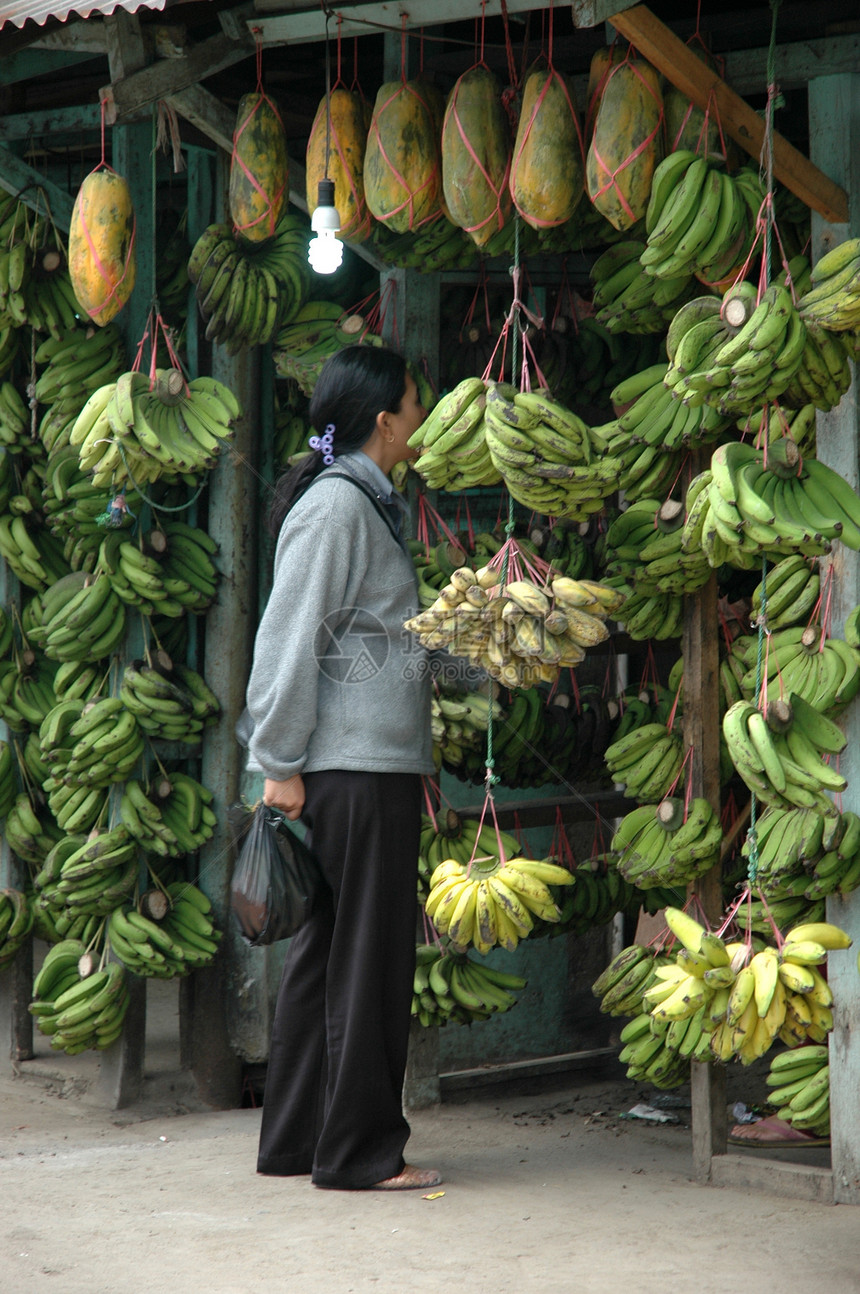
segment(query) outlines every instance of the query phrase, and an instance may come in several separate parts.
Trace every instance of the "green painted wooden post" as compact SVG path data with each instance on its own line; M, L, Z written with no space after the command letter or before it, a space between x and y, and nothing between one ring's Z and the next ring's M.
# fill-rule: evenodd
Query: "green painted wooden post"
M856 959L860 943L860 894L854 892L846 899L832 897L827 900L827 918L849 931L855 941L850 951L833 953L828 959L828 978L834 993L834 1028L829 1040L831 1089L831 1156L834 1202L860 1204L860 981ZM860 73L817 77L809 82L810 159L849 193L850 224L835 227L813 213L812 246L814 260L848 237L860 237ZM857 490L860 485L860 408L855 365L852 385L835 410L817 415L817 457L840 473ZM860 555L837 544L833 556L832 633L841 633L846 614L860 601ZM850 785L842 798L842 809L860 810L860 702L855 700L841 720L849 742L840 759L840 768Z
M33 940L28 938L8 968L0 972L0 1036L8 1040L9 1048L8 1055L12 1061L30 1060L33 1056L33 1019L27 1008L32 998L33 970ZM27 865L13 854L4 836L0 838L0 886L26 890L30 888L29 870ZM7 608L20 603L18 580L5 563L0 561L0 604ZM5 721L0 719L0 740L10 740L10 732Z

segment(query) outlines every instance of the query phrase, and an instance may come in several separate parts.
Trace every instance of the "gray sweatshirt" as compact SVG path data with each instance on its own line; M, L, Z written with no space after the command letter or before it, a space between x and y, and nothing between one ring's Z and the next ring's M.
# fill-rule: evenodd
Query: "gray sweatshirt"
M291 509L281 529L276 549L273 588L257 633L246 701L254 727L249 743L248 768L279 782L299 773L331 769L433 773L428 653L402 624L419 610L413 561L364 493L349 481L326 478L325 470ZM364 454L338 456L332 470L358 476L380 497L380 471Z

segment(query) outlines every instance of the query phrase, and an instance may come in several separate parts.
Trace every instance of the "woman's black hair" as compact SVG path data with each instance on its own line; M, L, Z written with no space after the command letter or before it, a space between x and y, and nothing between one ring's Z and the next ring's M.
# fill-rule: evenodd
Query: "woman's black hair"
M329 424L334 426L332 451L335 456L359 450L372 435L377 416L382 411L399 412L406 388L407 365L402 356L390 349L371 345L354 345L338 351L327 360L319 375L310 402L309 417L314 428L321 436ZM278 479L269 516L269 529L276 537L288 512L324 467L322 451L314 451Z

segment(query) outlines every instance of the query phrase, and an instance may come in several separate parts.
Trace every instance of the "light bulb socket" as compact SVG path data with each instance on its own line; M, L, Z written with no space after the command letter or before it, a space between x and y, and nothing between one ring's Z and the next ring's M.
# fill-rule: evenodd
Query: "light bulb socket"
M318 195L317 206L335 207L335 186L334 181L328 178L323 178L318 181Z

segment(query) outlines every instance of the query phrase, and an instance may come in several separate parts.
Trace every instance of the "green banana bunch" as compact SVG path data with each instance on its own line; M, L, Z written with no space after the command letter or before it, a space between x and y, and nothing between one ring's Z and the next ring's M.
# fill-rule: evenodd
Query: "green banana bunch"
M800 362L788 385L780 396L780 403L785 409L802 408L807 404L825 411L835 408L849 388L852 380L852 363L855 351L854 334L847 332L831 332L810 319L804 319L806 336Z
M798 307L804 319L813 322L830 331L853 331L860 327L860 238L850 238L833 248L816 262L811 271L812 287L799 298Z
M34 882L34 887L45 905L54 908L64 908L93 916L105 916L133 890L137 879L138 863L137 845L122 822L109 829L95 829L86 836L67 836L50 852Z
M624 1015L636 1016L642 1012L643 993L656 982L655 976L657 969L666 964L668 959L641 945L633 944L624 948L615 956L592 984L591 991L598 1000L601 1013L617 1016Z
M73 572L57 580L30 602L29 640L43 650L47 658L65 662L97 662L112 654L118 647L125 635L125 608L115 593L107 576Z
M101 542L97 570L105 574L114 592L123 603L138 607L144 614L180 618L188 612L204 614L215 597L219 575L213 560L218 545L201 529L173 520L151 531L136 544L127 539L123 531L110 531Z
M81 409L69 433L69 443L78 449L80 472L91 475L93 484L111 489L130 484L135 487L152 484L155 480L180 478L192 486L216 464L218 456L235 435L234 426L242 414L240 404L226 385L209 376L199 376L187 382L178 368L157 369L153 379L139 371L121 372L114 380L97 386Z
M480 253L473 239L442 215L416 232L406 231L396 234L379 223L374 223L373 242L381 258L385 263L426 273L469 268L478 264Z
M719 817L704 798L693 798L687 807L682 800L667 796L654 808L653 803L646 803L634 810L622 820L611 842L611 850L616 854L618 870L627 882L640 888L685 886L712 868L719 859L723 833Z
M581 520L604 510L606 498L618 488L618 478L622 463L610 454L594 456L588 428L575 414L562 408L544 392L518 392L509 384L492 382L487 386L484 416L484 432L491 460L513 498L543 515Z
M707 1017L703 1007L694 1016L669 1022L657 1022L648 1011L641 1011L622 1028L619 1037L622 1047L618 1057L619 1061L627 1066L626 1076L638 1082L648 1082L661 1089L672 1089L688 1081L690 1074L690 1060L705 1060L710 1059Z
M38 518L32 514L28 508L25 512L8 512L0 516L0 555L20 582L31 589L41 590L69 572L70 566L63 556L62 547L52 535L39 525ZM14 506L17 496L11 496L10 505Z
M704 157L679 148L666 157L655 170L652 182L652 193L646 218L647 245L641 256L641 264L648 274L663 280L694 275L703 282L718 284L743 264L752 243L758 207L764 196L760 186L755 193L751 187L758 183L752 172L743 170L732 176Z
M494 722L498 722L504 718L505 711L499 702L482 692L450 693L438 688L431 698L431 729L434 745L438 750L440 763L450 771L455 771L463 762L466 751L483 751L491 715Z
M88 1049L104 1050L119 1038L130 999L124 966L116 961L106 963L96 969L89 970L89 959L83 952L76 956L76 948L84 946L75 940L65 940L50 949L34 986L34 996L28 1008L41 1032L48 1037L52 1048L72 1055ZM79 965L85 965L89 971L87 975L80 974ZM52 976L40 984L47 967Z
M35 385L34 394L40 404L49 405L62 401L87 399L90 393L115 380L125 366L125 352L118 326L111 322L102 327L89 324L77 324L63 331L60 337L48 336L36 347L34 358L41 371Z
M63 711L58 720L58 744L51 744L50 732L46 734L43 750L46 762L52 765L53 773L50 794L54 794L57 782L78 789L103 790L114 783L124 781L131 773L144 751L144 734L135 716L123 703L121 696L104 696L85 702L76 718L72 708L80 702L62 702ZM72 722L66 727L66 707Z
M125 782L118 812L129 833L146 853L173 858L195 852L212 837L217 818L211 807L214 798L212 792L187 774L176 771L159 775L147 792L137 779Z
M181 742L194 745L199 744L201 731L209 723L214 721L220 709L218 701L201 676L188 667L174 665L169 669L159 668L142 660L134 660L125 667L119 691L119 697L124 707L135 716L138 727L152 739Z
M757 822L755 832L749 831L741 853L754 861L757 884L765 897L786 898L804 897L810 901L816 901L833 893L848 894L860 884L860 817L852 811L841 813L837 811L823 812L818 809L786 809L771 805Z
M846 745L846 738L838 726L792 691L786 700L775 700L769 704L766 716L758 707L747 701L736 702L723 716L722 729L733 764L743 781L764 803L803 808L818 808L826 813L831 807L830 792L845 791L848 782L826 762L831 754L838 754Z
M837 537L849 548L860 547L860 500L845 480L834 470L812 458L802 459L793 440L785 438L771 442L763 452L739 441L720 446L712 456L709 520L730 562L773 554L799 553L811 557L827 553Z
M41 807L35 810L27 792L19 792L7 815L4 827L4 837L10 848L19 858L38 867L60 836L61 832L50 813Z
M287 239L280 245L285 230L281 224L272 239L278 245L270 249L261 248L261 255L256 255L247 241L233 234L228 225L215 223L205 229L192 250L187 267L187 274L195 289L198 306L206 325L206 339L220 342L231 355L242 349L266 343L272 340L283 317L305 293L304 282L293 262ZM276 274L273 267L276 261L281 272Z
M28 895L22 891L9 887L0 890L0 969L11 963L31 932L33 925L34 914Z
M475 961L467 955L434 944L416 946L416 966L413 981L412 1015L425 1027L446 1025L450 1021L467 1024L507 1011L517 1002L515 991L526 987L526 978L505 972Z
M792 626L808 620L818 604L820 592L820 579L817 562L813 559L808 559L801 554L792 554L773 564L751 595L751 610L756 619L765 623L771 631Z
M460 382L454 389L437 402L422 425L409 440L410 447L418 449L420 456L413 466L429 488L455 491L476 486L497 484L501 478L491 459L485 431L486 384L481 378L468 378Z
M648 806L654 805L670 794L680 774L684 760L683 744L679 735L660 722L651 722L637 727L611 744L607 749L604 756L607 769L615 782L624 786L624 794Z
M301 411L295 399L291 398L284 405L279 405L276 411L273 457L276 470L284 470L293 463L294 456L310 452L308 441L312 431L305 412ZM294 383L289 383L290 387L297 391Z
M170 905L164 919L157 920L145 915L135 907L117 907L110 913L107 923L107 937L112 952L129 971L147 977L172 978L189 974L197 967L210 964L214 957L220 935L211 922L208 909L204 910L187 895L186 891L195 887L181 886L170 896Z
M822 1138L830 1135L830 1097L828 1051L826 1043L813 1043L794 1047L774 1057L765 1081L769 1089L767 1101L776 1111L776 1116L792 1126L812 1133Z
M13 807L18 790L18 785L15 760L9 742L0 740L0 820L4 819Z
M273 340L273 356L276 372L280 377L292 379L307 397L312 394L318 375L327 358L346 347L359 344L382 345L382 339L370 326L363 316L357 313L347 314L334 302L310 299L306 301L290 320L282 326Z
M662 334L678 309L698 287L688 272L656 282L639 263L646 244L636 240L626 240L613 244L597 258L591 268L590 275L594 285L592 298L597 320L611 332L628 334L647 333Z
M791 691L818 710L832 718L840 713L860 689L860 659L855 649L843 639L824 637L816 622L773 631L766 663L759 669L757 639L752 636L738 638L733 646L733 655L745 668L740 677L741 697L754 701L758 687L769 702Z

